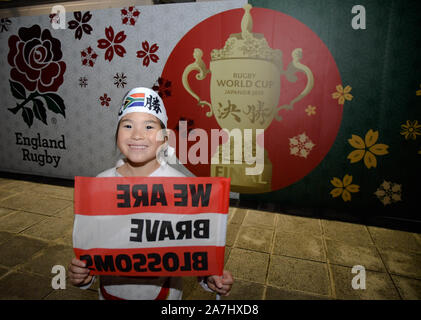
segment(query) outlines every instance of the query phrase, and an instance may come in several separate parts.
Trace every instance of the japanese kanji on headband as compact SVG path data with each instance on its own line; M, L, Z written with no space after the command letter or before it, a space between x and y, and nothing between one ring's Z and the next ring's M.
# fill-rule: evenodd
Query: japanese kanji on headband
M220 275L223 270L227 217L229 205L230 178L208 177L181 178L177 177L103 177L99 178L75 177L73 248L77 258L84 261L93 274L106 275L143 276L189 276Z

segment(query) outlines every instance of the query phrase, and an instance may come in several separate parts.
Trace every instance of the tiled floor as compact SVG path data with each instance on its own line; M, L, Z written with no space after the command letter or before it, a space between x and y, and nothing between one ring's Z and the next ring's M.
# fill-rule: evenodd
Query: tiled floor
M421 234L323 219L295 216L286 214L230 207L226 243L225 268L232 272L236 282L228 299L421 299ZM54 290L50 284L54 276L51 269L55 265L67 266L72 257L73 188L11 179L0 178L0 299L98 299L97 288L81 290L68 284L65 290ZM196 282L194 277L185 278L184 299L216 299L213 294L205 292ZM353 278L363 276L360 271L353 272L353 267L359 265L365 268L365 289L352 289Z

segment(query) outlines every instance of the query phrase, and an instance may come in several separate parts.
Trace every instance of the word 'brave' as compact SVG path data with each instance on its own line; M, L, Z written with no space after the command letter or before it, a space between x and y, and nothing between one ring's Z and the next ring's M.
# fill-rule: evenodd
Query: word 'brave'
M175 224L175 229L177 236L174 233L174 229L171 221L160 221L158 220L152 221L148 219L131 219L131 224L136 226L135 228L131 228L131 231L134 236L130 236L130 241L142 242L142 238L147 241L156 241L158 235L158 241L169 240L173 240L192 239L192 236L197 239L205 238L209 238L209 219L202 219L194 221L186 220L188 221L180 221ZM145 238L142 236L145 232ZM159 233L157 232L159 227Z
M162 206L167 206L168 204L163 184L152 184L152 190L149 190L147 184L136 184L132 185L126 184L117 184L117 191L122 193L117 193L117 199L123 201L117 202L117 207L121 208L125 208L145 206L156 206L158 203ZM174 206L186 207L190 205L193 207L199 207L199 202L202 207L208 207L210 199L212 184L206 184L205 186L202 184L174 184L173 188ZM191 199L191 203L189 203L189 198Z

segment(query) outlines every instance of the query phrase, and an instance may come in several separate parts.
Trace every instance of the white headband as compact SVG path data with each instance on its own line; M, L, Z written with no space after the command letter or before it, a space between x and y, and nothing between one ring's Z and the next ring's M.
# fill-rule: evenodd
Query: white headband
M168 118L167 116L165 107L163 102L159 95L154 91L148 88L141 87L137 87L130 90L124 98L118 114L118 120L120 121L123 116L129 113L134 112L141 112L151 114L157 117L164 125L166 129L167 123Z

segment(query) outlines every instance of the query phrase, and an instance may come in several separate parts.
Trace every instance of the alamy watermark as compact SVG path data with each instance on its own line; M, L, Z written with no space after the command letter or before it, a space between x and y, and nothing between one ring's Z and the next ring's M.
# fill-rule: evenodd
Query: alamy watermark
M56 290L61 289L66 289L66 270L64 266L62 265L54 265L52 268L51 273L55 274L57 275L53 276L51 283L52 288Z
M235 128L231 130L225 129L210 129L210 138L207 131L200 128L196 128L187 133L187 121L179 121L178 146L179 153L179 157L170 157L165 160L170 164L174 164L178 163L185 164L213 164L241 164L245 166L245 175L260 175L264 169L264 129L243 129ZM176 133L170 129L164 129L157 136L157 141L164 141L164 136L168 137L169 145L176 146ZM209 160L209 149L216 151ZM188 148L187 141L196 142ZM157 150L157 159L161 158L159 154L163 150ZM221 139L226 141L220 145Z
M66 289L66 268L62 265L54 265L50 273L55 274L51 281L51 285L53 289L57 290L62 289ZM351 272L356 275L352 278L351 285L354 290L366 290L366 274L365 267L361 265L354 265Z
M352 18L351 23L352 28L355 30L361 29L364 30L366 29L366 11L364 6L360 5L354 5L351 10L352 14L357 14Z
M353 277L351 285L353 289L356 290L365 290L366 288L366 274L365 267L361 265L354 265L351 271L353 274L357 274Z

